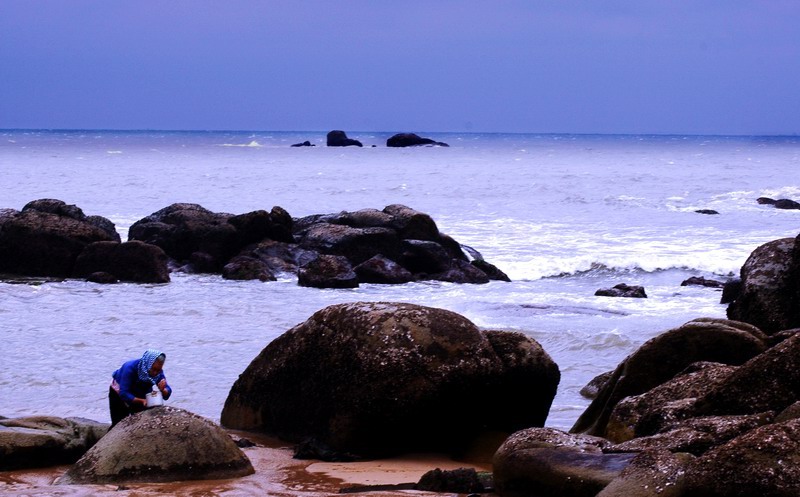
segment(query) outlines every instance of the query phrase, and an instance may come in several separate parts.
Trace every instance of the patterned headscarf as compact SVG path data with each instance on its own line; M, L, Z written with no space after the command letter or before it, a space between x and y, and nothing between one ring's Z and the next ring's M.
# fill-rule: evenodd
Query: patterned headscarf
M155 384L154 378L149 375L149 371L158 358L164 354L160 351L155 349L147 349L144 353L139 363L138 370L138 378L143 381Z

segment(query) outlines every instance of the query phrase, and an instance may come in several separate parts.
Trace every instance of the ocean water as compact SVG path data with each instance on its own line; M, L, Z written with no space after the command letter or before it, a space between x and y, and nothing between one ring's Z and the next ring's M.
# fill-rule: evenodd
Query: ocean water
M348 133L365 144L364 148L326 148L322 132L0 131L0 208L20 208L38 198L57 198L114 221L124 240L131 223L174 202L193 202L215 211L239 213L280 205L295 217L401 203L432 215L441 231L474 248L507 273L514 282L471 285L428 282L396 286L364 285L354 290L303 289L288 275L270 283L226 281L217 276L175 274L167 285L99 285L73 280L50 283L0 283L0 415L11 417L39 414L86 417L109 422L106 394L111 371L148 348L162 348L168 355L165 372L176 393L169 403L218 421L229 388L252 359L273 339L327 305L358 300L410 302L454 310L484 328L520 331L538 340L558 364L563 377L547 425L567 430L589 403L577 393L593 376L608 370L651 337L699 316L725 317L718 289L679 286L690 275L724 280L735 275L752 250L766 242L800 233L800 211L783 211L755 203L758 196L800 199L800 137L619 136L470 134L424 134L452 145L448 148L386 149L387 133ZM647 300L595 297L593 292L622 282L646 286ZM696 209L715 209L720 215L697 215ZM289 148L307 139L317 147Z

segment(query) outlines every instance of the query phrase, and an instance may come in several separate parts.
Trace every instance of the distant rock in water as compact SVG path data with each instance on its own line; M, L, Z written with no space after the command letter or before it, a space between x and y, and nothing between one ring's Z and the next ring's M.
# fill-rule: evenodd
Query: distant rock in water
M399 147L420 146L431 145L436 146L449 147L449 145L442 142L438 142L428 138L424 138L412 133L400 133L394 135L387 140L387 147Z
M292 144L291 147L313 147L317 145L311 143L311 142L307 140L301 143Z
M353 139L348 138L345 132L340 130L332 130L327 135L327 146L332 147L342 147L353 146L362 147L363 145L360 141Z
M634 298L647 298L647 296L644 287L640 286L631 286L624 283L620 283L609 289L600 289L595 292L595 296L619 297Z
M757 199L758 203L762 205L773 205L776 209L791 210L800 210L800 203L796 201L789 199L779 199L777 200L766 197L761 197Z
M725 285L725 283L720 281L709 279L704 278L706 277L698 277L694 276L687 279L682 282L680 286L701 286L715 288L723 288Z
M709 209L701 209L699 210L695 210L694 212L696 213L708 215L718 215L719 213L718 211Z

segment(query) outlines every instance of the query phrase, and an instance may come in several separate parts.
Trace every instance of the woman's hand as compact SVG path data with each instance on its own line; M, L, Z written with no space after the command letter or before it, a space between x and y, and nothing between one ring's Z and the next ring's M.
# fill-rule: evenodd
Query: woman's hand
M158 389L164 394L166 393L166 389L167 385L166 379L161 379L157 384Z
M146 399L134 397L133 402L133 403L140 404L144 407L148 406L147 405L147 403Z

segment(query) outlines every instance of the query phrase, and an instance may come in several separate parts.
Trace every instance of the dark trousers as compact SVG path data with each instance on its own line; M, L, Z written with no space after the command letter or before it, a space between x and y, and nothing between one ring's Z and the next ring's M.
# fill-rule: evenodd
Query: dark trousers
M133 413L142 411L145 408L138 408L139 406L130 407L125 403L114 389L110 387L109 390L109 405L112 424L112 428L120 421L129 415Z

